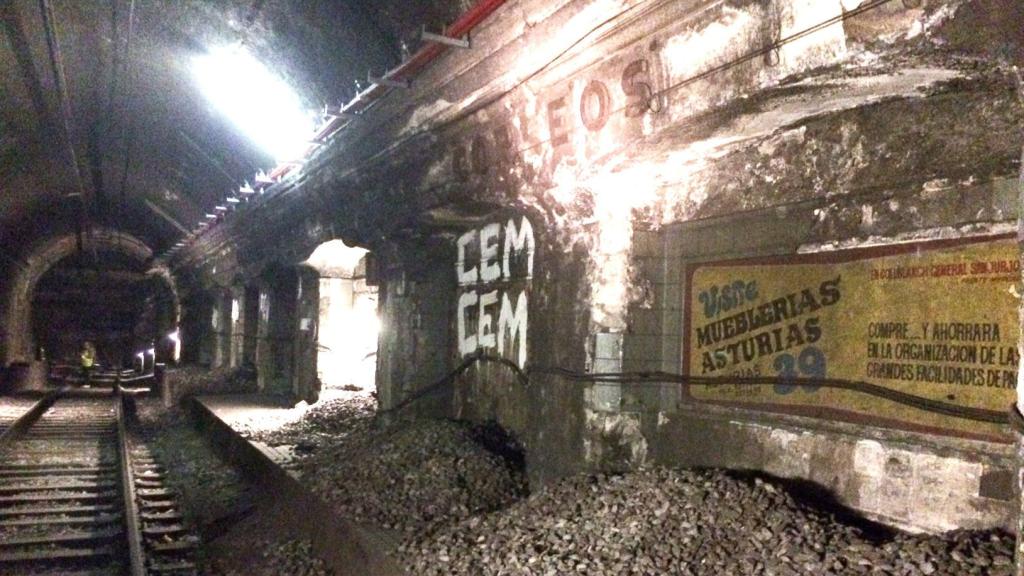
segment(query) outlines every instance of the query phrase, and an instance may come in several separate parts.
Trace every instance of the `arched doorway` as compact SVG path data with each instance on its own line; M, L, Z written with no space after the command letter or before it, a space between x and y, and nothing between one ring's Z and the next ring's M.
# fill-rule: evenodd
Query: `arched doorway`
M374 390L377 348L380 325L378 314L378 290L367 274L372 256L366 249L348 246L342 240L333 240L320 245L305 263L320 273L317 345L317 372L324 391L345 389Z

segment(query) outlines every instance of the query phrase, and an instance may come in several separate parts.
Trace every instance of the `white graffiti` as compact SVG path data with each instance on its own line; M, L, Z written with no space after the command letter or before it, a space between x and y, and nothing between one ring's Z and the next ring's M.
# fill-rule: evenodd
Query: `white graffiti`
M527 358L529 287L533 272L535 243L532 225L523 217L517 227L515 219L509 219L506 224L492 223L464 234L457 240L457 257L456 270L459 287L457 314L458 351L464 357L480 351L495 351L499 355L513 360L521 367L525 366Z

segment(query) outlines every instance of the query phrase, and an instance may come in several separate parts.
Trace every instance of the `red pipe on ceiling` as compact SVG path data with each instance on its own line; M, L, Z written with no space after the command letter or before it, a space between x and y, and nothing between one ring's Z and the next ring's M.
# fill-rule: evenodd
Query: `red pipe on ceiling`
M501 6L507 0L482 0L447 28L444 35L453 38L462 38L468 34ZM403 80L409 79L428 64L446 51L448 47L444 45L433 43L422 48L409 60L404 63L388 75L389 79Z
M437 43L429 43L421 48L410 58L384 76L386 80L410 81L431 63L450 49L449 46ZM446 29L444 35L453 38L462 38L468 34L504 4L508 0L481 0ZM341 108L342 114L355 114L363 112L392 89L381 84L373 84L363 92L358 94L347 104ZM343 126L344 118L335 116L321 128L313 138L314 142L322 142ZM298 163L288 163L277 166L270 174L270 178L276 181L295 169ZM306 151L307 157L315 146Z

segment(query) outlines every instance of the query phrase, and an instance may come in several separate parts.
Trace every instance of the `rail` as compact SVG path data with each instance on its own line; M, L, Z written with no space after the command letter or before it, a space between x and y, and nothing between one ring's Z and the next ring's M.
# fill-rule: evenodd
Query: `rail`
M197 541L184 524L175 494L164 486L164 470L149 452L144 441L134 436L130 428L131 396L122 390L76 390L64 388L42 398L4 434L0 447L0 574L16 573L47 574L79 573L141 576L164 573L198 574L194 559Z
M49 392L38 401L31 408L18 418L7 428L0 435L0 451L15 438L21 434L31 426L45 411L51 407L54 403L67 388L60 388L60 389Z
M143 541L132 466L125 420L125 396L119 389L116 398L118 445L120 457L120 468L125 514L125 532L128 545L128 556L130 576L146 576L145 555L143 548Z

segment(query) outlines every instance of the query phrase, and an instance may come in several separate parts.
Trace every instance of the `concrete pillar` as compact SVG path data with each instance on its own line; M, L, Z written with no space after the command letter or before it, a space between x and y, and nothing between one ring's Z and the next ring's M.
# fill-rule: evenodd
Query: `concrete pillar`
M177 361L177 353L179 346L180 336L179 315L180 311L176 294L169 278L156 273L151 275L151 288L154 299L154 331L153 338L155 343L156 361L160 363L171 364Z
M244 313L246 302L246 291L244 286L237 286L232 288L230 299L230 316L231 336L229 356L229 366L232 368L237 368L242 365L244 357L244 352L245 332L246 328L245 323L246 318Z
M213 365L213 356L216 338L215 329L212 325L213 314L216 306L212 296L197 303L195 311L196 317L195 333L197 337L189 338L189 342L195 342L198 353L196 359L201 365Z
M295 394L293 383L295 361L293 340L297 322L296 316L298 293L298 277L294 270L279 270L264 280L260 287L257 353L256 361L258 370L258 387L262 392L291 396Z
M1011 421L1015 420L1016 449L1018 470L1017 483L1018 505L1021 509L1018 515L1016 527L1016 576L1024 576L1024 497L1020 497L1024 492L1024 421L1021 417L1021 402L1018 397L1017 405L1012 407ZM1018 377L1018 395L1020 395L1022 387ZM1020 366L1019 373L1024 370L1024 366Z
M258 311L254 362L257 367L257 386L260 391L267 391L270 378L270 374L273 369L270 342L270 323L271 289L269 283L262 283L258 288Z
M379 342L376 376L378 399L380 406L385 409L390 409L403 399L402 383L406 381L405 374L405 364L402 357L405 350L402 346L407 327L403 323L406 306L405 284L403 276L388 278L383 284L381 290L381 303L380 307L382 324L387 328L382 333Z
M245 305L242 309L242 313L245 317L245 333L242 339L242 361L249 364L256 365L256 345L258 341L260 314L260 290L259 286L246 286L245 291Z
M231 294L225 291L216 295L211 316L211 329L213 336L211 340L212 345L211 366L215 368L221 368L229 365L232 334L232 322L231 317L232 301Z
M316 402L319 396L320 386L317 371L318 333L320 300L319 285L320 280L318 272L312 268L300 267L297 274L296 311L293 339L295 364L293 385L296 396L311 403Z

